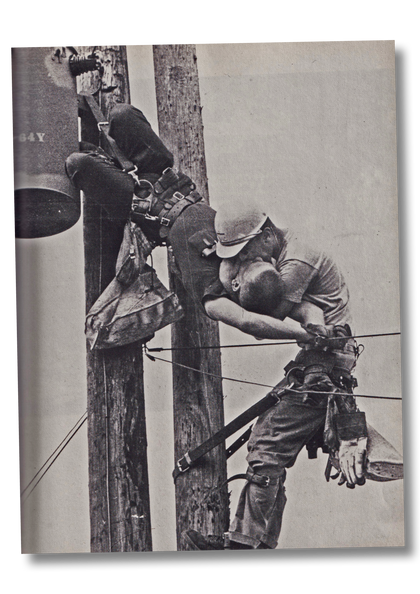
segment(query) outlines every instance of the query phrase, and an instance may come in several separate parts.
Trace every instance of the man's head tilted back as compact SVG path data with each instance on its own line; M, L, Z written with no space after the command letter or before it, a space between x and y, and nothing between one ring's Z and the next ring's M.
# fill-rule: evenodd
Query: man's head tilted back
M271 316L282 300L283 286L283 282L279 273L271 263L264 262L260 260L254 261L237 262L236 265L233 260L226 259L221 263L220 272L220 278L225 289L232 297L236 301L246 310Z
M283 285L280 275L271 262L276 241L271 222L266 213L256 206L234 210L230 204L217 212L214 223L217 236L216 252L219 257L223 258L219 274L224 287L235 301L248 311L270 315L280 303Z

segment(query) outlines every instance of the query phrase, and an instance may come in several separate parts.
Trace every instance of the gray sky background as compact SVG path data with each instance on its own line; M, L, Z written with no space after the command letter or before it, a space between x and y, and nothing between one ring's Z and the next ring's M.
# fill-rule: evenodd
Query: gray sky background
M355 334L399 332L399 299L394 54L392 43L357 43L198 45L197 52L211 205L216 209L228 200L236 208L249 200L260 201L278 226L299 229L307 241L330 252L342 268L351 290ZM81 221L70 230L52 238L17 241L18 275L26 287L18 292L21 300L22 354L25 365L21 388L26 395L22 425L23 485L27 482L86 409L82 230ZM325 456L310 462L304 450L286 482L288 500L279 548L402 546L403 542L403 482L383 484L370 482L362 489L349 490L324 481ZM84 426L24 505L24 550L43 552L89 552L86 430ZM175 550L172 429L171 365L145 361L146 408L154 551ZM357 366L358 393L391 396L401 396L399 337L360 340L366 346ZM276 346L222 351L223 373L227 376L273 385L282 377L284 365L295 355L297 348ZM132 104L142 109L157 131L151 46L129 47L129 63ZM402 403L360 399L358 404L367 414L368 421L402 452ZM266 390L224 381L226 423L263 396ZM247 335L221 325L221 344L253 342ZM229 461L229 475L245 470L245 448ZM166 276L166 253L161 248L153 259L163 281ZM169 346L169 328L158 333L149 346ZM233 514L241 482L232 486Z

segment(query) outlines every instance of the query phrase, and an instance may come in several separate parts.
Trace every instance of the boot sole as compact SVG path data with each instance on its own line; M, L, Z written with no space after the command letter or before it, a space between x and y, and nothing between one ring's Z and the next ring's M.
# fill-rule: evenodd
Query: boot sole
M212 551L221 550L225 550L222 548L209 548L201 549L194 541L189 535L187 531L186 531L182 533L182 538L184 542L188 545L191 550L195 550L199 551L208 550Z

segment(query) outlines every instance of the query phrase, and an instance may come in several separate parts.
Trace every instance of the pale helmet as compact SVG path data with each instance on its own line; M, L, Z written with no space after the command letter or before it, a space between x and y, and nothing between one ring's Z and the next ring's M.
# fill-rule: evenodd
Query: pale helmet
M226 209L219 210L216 214L214 223L217 236L216 252L219 257L224 258L231 258L238 254L249 241L260 233L262 228L268 217L259 207L249 207L242 210Z

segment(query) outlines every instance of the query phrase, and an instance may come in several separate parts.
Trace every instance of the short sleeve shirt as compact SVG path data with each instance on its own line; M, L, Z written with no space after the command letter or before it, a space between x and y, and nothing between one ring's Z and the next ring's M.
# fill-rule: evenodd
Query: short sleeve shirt
M330 257L324 253L312 249L300 242L290 230L284 231L285 244L276 263L276 267L282 277L285 287L283 295L285 299L294 303L299 303L305 300L315 304L323 310L326 324L351 324L351 315L349 305L349 293L343 275Z

